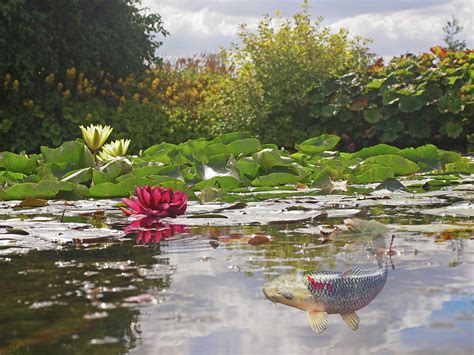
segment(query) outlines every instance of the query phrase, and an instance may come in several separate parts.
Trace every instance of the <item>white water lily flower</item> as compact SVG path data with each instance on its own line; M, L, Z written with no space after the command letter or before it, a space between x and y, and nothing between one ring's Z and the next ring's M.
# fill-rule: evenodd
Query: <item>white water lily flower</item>
M93 151L97 151L105 142L110 135L113 129L109 126L95 125L92 124L86 128L81 125L80 128L82 132L83 138L85 142L89 149Z
M117 140L110 143L106 144L102 147L102 151L99 154L99 158L102 160L110 160L116 157L123 156L125 156L129 147L131 140L129 139L120 139L122 140Z

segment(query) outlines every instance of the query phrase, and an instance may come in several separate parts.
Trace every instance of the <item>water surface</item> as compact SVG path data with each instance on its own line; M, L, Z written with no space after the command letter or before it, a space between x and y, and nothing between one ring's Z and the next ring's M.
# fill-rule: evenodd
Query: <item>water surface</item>
M173 223L187 224L187 228L165 236L158 242L146 244L142 235L121 233L128 222L113 207L114 201L76 201L61 218L62 201L55 202L45 209L11 209L15 202L1 203L0 231L0 352L17 354L46 353L234 354L383 353L451 353L470 354L474 348L474 248L472 214L472 185L466 185L423 194L339 195L289 198L251 204L242 209L221 210L225 204L191 205L190 214L216 211L229 218L180 218ZM343 224L343 219L348 217L376 220L388 225L390 230L383 235L387 248L394 236L387 283L381 293L366 307L359 311L360 325L357 331L350 330L337 315L330 315L327 332L315 334L308 325L304 311L267 301L261 290L266 282L281 274L318 270L343 270L349 266L372 267L376 265L372 247L373 236L368 233L328 237L326 233ZM84 209L103 210L103 214L84 213ZM256 235L271 237L271 241L251 238ZM304 208L286 210L280 206L299 206ZM269 218L258 223L260 212Z

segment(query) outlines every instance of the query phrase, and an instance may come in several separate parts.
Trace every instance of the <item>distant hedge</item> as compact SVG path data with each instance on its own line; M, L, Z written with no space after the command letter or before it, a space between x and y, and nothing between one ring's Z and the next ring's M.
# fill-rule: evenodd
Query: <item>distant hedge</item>
M240 103L241 109L230 105L222 116L228 118L227 124L230 129L246 129L256 133L264 141L277 143L292 148L295 143L304 138L325 133L337 134L342 137L340 148L349 151L377 143L390 143L401 147L430 143L436 144L444 148L465 150L468 144L474 144L474 51L470 50L454 52L448 52L440 47L433 47L430 53L424 53L417 56L409 54L395 58L385 66L381 58L372 65L338 75L332 75L306 93L297 97L285 96L285 105L280 105L280 109L265 107L267 98L265 93L254 89L267 86L267 90L279 91L279 86L268 86L255 76L250 75L250 87L244 90L236 89L230 92L238 93L239 97L234 99ZM240 111L250 111L253 116L251 120L242 119ZM254 109L243 107L246 102L252 103ZM300 80L304 81L305 76L300 76ZM275 76L283 75L275 71Z
M340 149L350 151L378 143L388 143L402 147L433 143L443 148L465 150L467 145L474 143L473 77L474 55L473 51L447 52L437 47L432 52L417 56L407 55L393 59L387 66L380 62L348 74L331 76L298 99L298 106L292 106L291 99L283 108L289 111L284 115L270 115L262 107L261 93L250 89L259 83L251 78L246 81L236 75L221 55L183 60L158 66L139 75L131 75L123 79L114 80L106 75L100 86L72 67L66 71L64 82L53 76L46 77L43 98L29 98L10 76L4 77L3 92L7 100L0 107L0 150L37 152L40 145L58 145L64 140L73 139L79 133L77 125L93 122L114 125L113 138L132 138L132 152L163 141L175 143L199 137L209 137L235 130L250 130L264 141L292 148L295 143L315 135L331 133L341 136Z
M352 150L359 147L381 142L404 146L434 143L444 147L464 149L468 143L474 144L474 51L447 52L440 47L432 47L432 53L425 53L418 56L406 55L393 59L386 67L380 60L364 72L348 74L338 78L331 78L309 95L308 116L305 127L313 134L321 132L334 132L344 137L346 149Z

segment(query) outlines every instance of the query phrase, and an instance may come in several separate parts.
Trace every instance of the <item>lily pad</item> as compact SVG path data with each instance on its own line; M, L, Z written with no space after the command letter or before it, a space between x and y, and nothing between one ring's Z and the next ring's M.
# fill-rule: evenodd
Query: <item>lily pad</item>
M299 144L296 144L296 149L306 154L318 154L325 151L333 149L340 141L340 137L333 135L327 134L323 134L323 135L306 140Z

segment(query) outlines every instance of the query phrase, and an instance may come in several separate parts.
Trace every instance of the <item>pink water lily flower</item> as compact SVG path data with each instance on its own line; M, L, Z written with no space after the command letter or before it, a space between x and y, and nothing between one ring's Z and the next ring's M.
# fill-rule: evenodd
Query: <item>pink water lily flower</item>
M155 187L145 186L143 187L135 187L135 195L128 199L123 198L122 200L130 209L120 207L126 216L137 215L143 215L149 217L163 218L168 217L175 217L185 213L187 206L188 195L180 191L174 191L170 188L166 188L159 186Z

